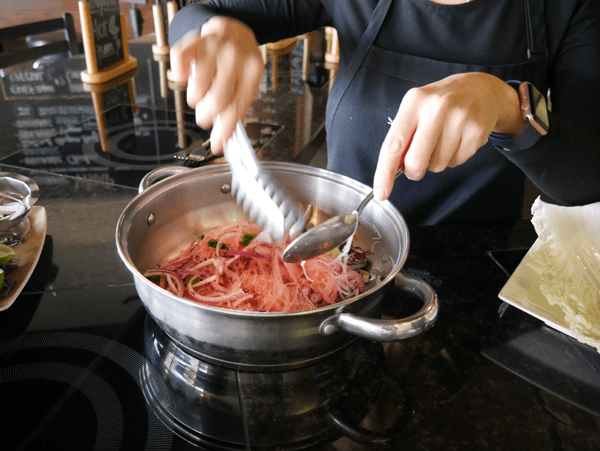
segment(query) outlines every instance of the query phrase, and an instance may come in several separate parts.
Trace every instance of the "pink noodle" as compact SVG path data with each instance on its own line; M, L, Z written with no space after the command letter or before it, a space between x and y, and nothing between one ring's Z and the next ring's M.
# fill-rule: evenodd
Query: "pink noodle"
M146 272L146 276L160 276L159 286L183 298L208 305L241 310L267 312L281 312L307 310L339 302L350 293L358 294L366 290L362 275L352 269L344 270L343 264L327 254L307 260L302 268L300 263L284 263L281 257L284 249L291 240L287 239L279 243L267 243L255 238L246 247L241 243L247 233L256 237L262 230L255 224L249 221L241 221L214 229L185 249L174 259ZM208 245L211 240L225 246L216 253L216 248ZM197 283L210 277L215 279L202 283Z

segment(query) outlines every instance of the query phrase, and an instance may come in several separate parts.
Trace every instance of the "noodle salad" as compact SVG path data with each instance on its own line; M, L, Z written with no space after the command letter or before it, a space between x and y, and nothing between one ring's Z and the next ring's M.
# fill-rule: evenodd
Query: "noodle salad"
M219 227L207 233L183 250L173 259L153 269L146 271L144 275L159 286L180 297L200 303L218 307L249 311L268 312L283 312L308 310L336 303L364 292L367 274L358 269L366 259L365 252L355 249L348 259L342 259L330 254L321 255L299 263L287 263L282 260L283 252L291 240L287 238L278 243L270 243L257 238L262 230L256 223L245 220Z

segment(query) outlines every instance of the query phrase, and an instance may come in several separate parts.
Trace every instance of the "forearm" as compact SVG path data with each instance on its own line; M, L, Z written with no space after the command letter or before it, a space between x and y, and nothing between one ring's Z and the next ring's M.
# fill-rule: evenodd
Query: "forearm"
M225 16L237 19L247 24L254 32L259 44L276 41L284 38L296 36L319 28L328 24L330 19L320 0L236 0L230 1L213 0L199 4L191 4L182 9L175 17L169 29L169 42L171 47L188 32L192 30L200 30L203 24L215 16Z
M567 123L555 114L549 113L550 129L548 134L540 138L537 144L528 149L517 151L503 151L506 157L520 168L541 191L558 202L565 205L582 205L600 201L600 136L584 132Z

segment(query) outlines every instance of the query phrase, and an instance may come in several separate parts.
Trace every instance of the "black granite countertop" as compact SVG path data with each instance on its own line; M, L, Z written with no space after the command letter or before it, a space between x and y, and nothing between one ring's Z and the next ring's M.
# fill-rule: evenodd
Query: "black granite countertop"
M501 221L428 227L413 230L411 252L404 269L429 281L436 289L440 302L440 317L435 327L424 335L408 342L391 345L388 350L388 361L414 400L411 433L403 435L398 444L408 449L570 449L595 449L598 445L598 357L595 351L551 329L524 313L502 303L496 296L508 278L499 263L511 272L536 238L532 225L527 220L507 221ZM595 372L595 383L590 387L579 385L568 369L576 367ZM552 362L551 353L555 348L564 353L564 359L559 365ZM583 402L583 410L569 402ZM523 337L528 341L522 347Z
M312 379L295 379L289 374L238 374L233 379L253 381L234 392L248 401L242 410L248 414L237 430L237 417L228 420L230 398L224 384L205 392L213 402L203 421L216 424L215 430L228 431L230 440L200 439L159 408L146 390L147 373L159 374L147 364L162 345L134 288L131 275L120 260L115 243L115 228L122 210L136 196L140 175L150 169L127 166L123 177L118 166L82 154L84 132L93 137L96 114L90 96L76 81L84 61L75 58L44 69L56 92L30 72L3 79L1 170L21 173L35 180L41 189L38 204L47 211L46 240L39 263L25 289L10 308L0 313L0 387L2 436L9 449L118 449L260 449L267 443L266 449L413 450L600 450L600 381L598 354L522 312L503 304L497 295L515 267L537 237L528 219L506 219L423 227L410 230L410 252L403 271L427 281L437 293L440 309L436 325L420 336L397 343L380 344L357 340L348 350L349 356L322 371L332 376L318 388ZM290 89L284 82L275 93L265 81L249 119L276 126L276 133L257 146L261 159L308 162L321 144L327 88L313 88L295 80ZM156 65L147 44L132 44L139 63L136 81L136 106L149 116L171 110L171 100L161 98ZM386 298L386 316L410 315L416 307L412 299L395 292ZM81 134L68 134L63 127L75 127ZM200 378L202 370L197 362L193 373ZM260 391L271 384L284 389ZM167 164L159 157L151 165ZM302 370L316 375L317 367ZM106 403L109 413L99 413Z

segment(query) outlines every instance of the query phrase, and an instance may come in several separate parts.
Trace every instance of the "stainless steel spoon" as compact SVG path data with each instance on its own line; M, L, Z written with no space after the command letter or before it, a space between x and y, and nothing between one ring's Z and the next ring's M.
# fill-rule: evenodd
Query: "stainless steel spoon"
M360 214L364 208L374 198L374 191L371 191L351 214L335 216L315 226L302 234L295 239L287 246L282 255L283 261L291 263L297 263L307 259L327 252L339 246L343 243L350 237L354 235L358 228ZM395 175L394 180L404 172L400 168Z

